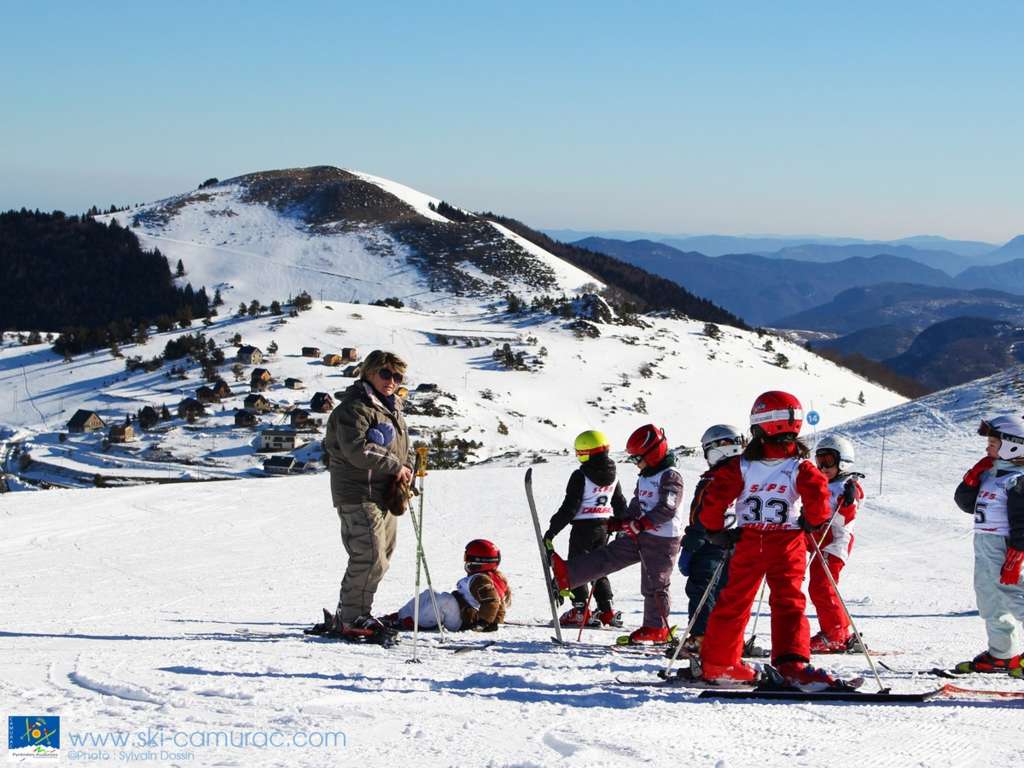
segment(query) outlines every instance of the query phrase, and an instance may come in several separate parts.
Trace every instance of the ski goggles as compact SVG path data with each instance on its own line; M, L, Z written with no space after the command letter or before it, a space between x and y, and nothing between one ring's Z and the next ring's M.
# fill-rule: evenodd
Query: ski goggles
M978 434L987 437L994 437L1001 440L1024 445L1024 438L1002 432L996 428L988 421L982 420L979 426Z
M735 445L746 446L746 440L742 437L738 437L736 438L723 438L712 441L704 445L704 450L706 451L714 448Z
M816 453L815 458L816 463L819 468L829 469L838 467L839 459L837 455L834 451L825 451L820 453Z

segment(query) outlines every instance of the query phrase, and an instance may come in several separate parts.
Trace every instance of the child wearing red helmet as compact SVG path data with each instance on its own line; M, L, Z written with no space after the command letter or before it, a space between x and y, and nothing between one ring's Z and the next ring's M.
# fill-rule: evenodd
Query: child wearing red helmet
M652 423L635 430L627 442L627 452L640 471L633 497L627 508L625 518L611 520L608 530L621 533L610 544L565 561L552 551L552 567L558 591L563 591L590 582L639 562L641 566L641 592L644 598L644 625L618 641L623 644L669 643L670 582L686 521L682 511L683 482L663 430Z
M759 671L741 660L746 625L761 579L766 578L770 592L772 663L789 682L798 685L837 685L828 673L809 666L809 624L804 613L806 600L802 588L807 559L804 531L820 528L830 520L830 493L826 478L808 458L809 450L798 438L804 415L799 400L787 392L769 391L756 398L750 416L752 440L742 454L728 459L709 471L710 478L700 499L699 519L711 535L736 544L729 568L729 578L711 614L701 651L702 673L706 680L755 681ZM734 501L738 527L725 531L725 512Z
M493 542L483 539L475 539L466 545L464 553L464 565L467 575L459 580L452 592L433 593L445 628L450 631L474 630L479 631L495 631L505 619L505 613L511 604L511 589L506 578L498 569L501 559L500 550ZM383 617L380 621L395 629L412 630L415 603L412 599L397 612ZM437 629L437 624L429 590L424 590L419 596L419 625L421 629Z

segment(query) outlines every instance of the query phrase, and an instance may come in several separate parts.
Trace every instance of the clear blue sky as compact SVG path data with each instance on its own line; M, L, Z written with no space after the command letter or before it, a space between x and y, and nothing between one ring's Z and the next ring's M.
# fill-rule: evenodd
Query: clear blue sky
M89 205L148 201L191 189L204 179L280 167L329 163L389 177L469 208L495 210L539 227L652 230L675 233L814 233L886 238L925 233L1002 242L1024 230L1024 4L1015 0L975 4L922 2L683 2L609 3L593 0L579 3L365 2L4 3L0 57L0 206L82 211Z

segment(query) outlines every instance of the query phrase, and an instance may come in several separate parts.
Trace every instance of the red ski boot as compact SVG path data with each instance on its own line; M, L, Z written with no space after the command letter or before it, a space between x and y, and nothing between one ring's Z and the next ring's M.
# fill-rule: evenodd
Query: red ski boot
M721 684L738 683L754 683L758 681L761 675L758 669L741 661L733 665L720 665L705 663L701 663L701 675L703 679L711 683Z
M848 653L860 650L856 642L856 638L852 635L848 635L842 638L831 638L823 632L818 633L810 639L810 652L813 654L829 654Z
M979 654L971 661L958 663L953 670L958 673L968 673L972 672L987 673L1008 673L1013 674L1013 670L1020 670L1022 666L1022 655L1017 655L1004 659L993 656L986 651Z
M627 635L620 636L617 640L617 645L646 645L665 644L670 642L673 638L673 631L666 627L649 627L645 626L638 629Z
M560 626L570 628L584 626L595 626L597 621L587 606L582 603L573 603L573 607L561 615L559 620Z

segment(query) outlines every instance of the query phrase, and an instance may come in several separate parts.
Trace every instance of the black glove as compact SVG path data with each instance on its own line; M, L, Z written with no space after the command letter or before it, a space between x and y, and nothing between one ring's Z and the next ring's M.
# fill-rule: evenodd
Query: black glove
M703 530L699 533L691 532L685 533L681 541L681 550L692 554L699 550L707 541Z
M740 539L742 532L742 528L737 527L713 532L709 531L707 535L707 542L726 549L731 549Z
M801 514L798 519L798 524L801 530L807 533L814 533L819 532L824 528L827 523L817 524L819 525L813 525Z
M852 478L845 482L842 499L844 506L850 506L856 503L856 484Z

